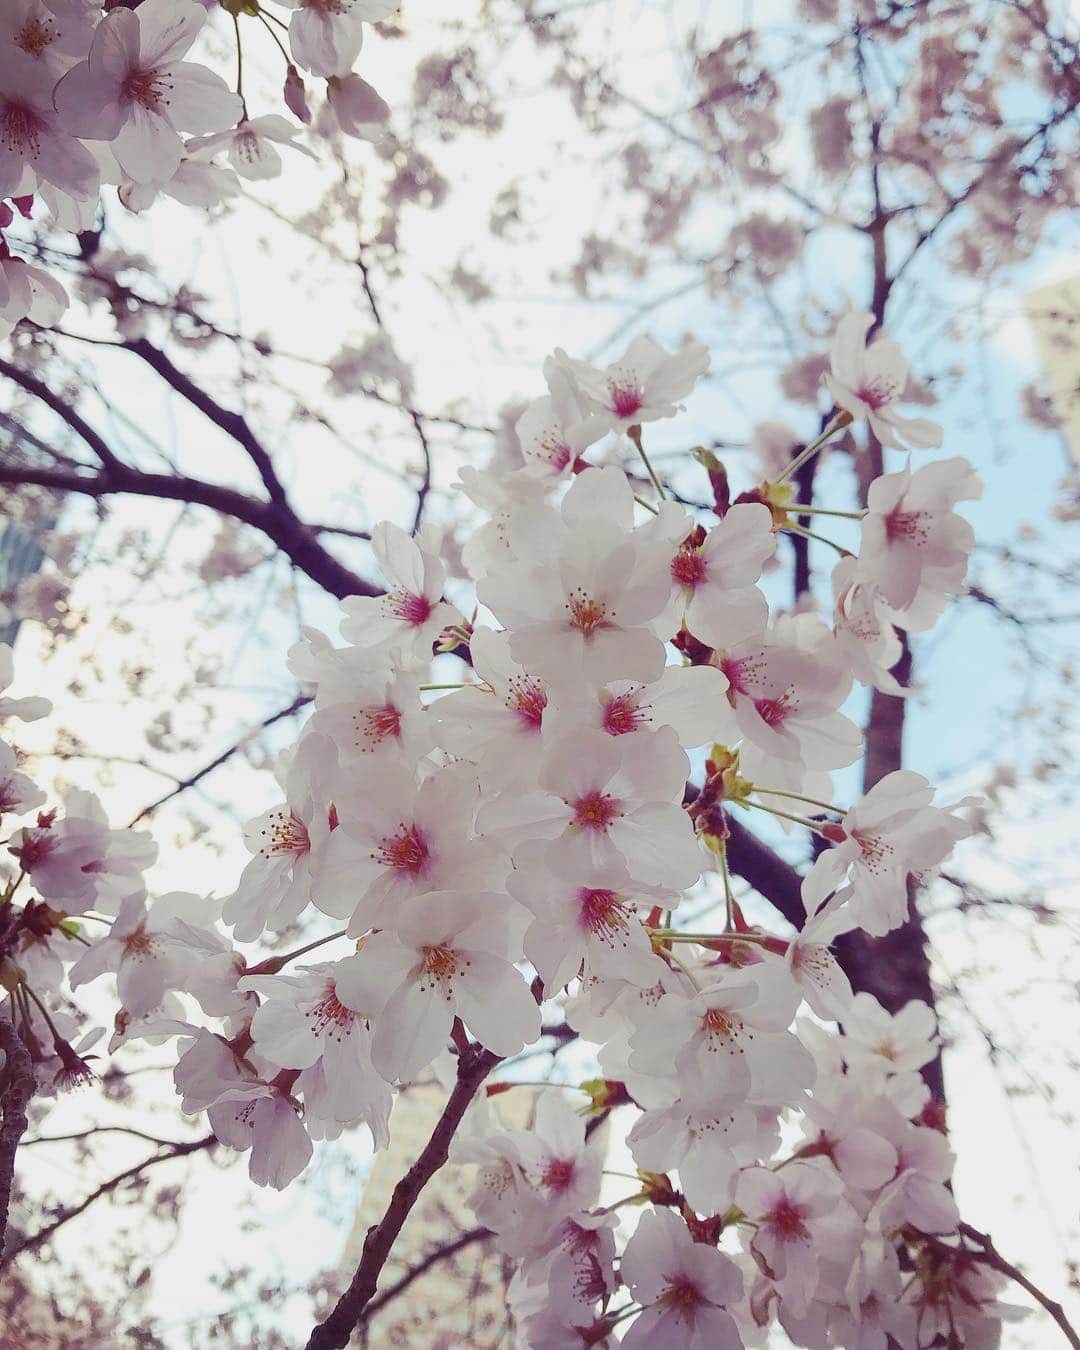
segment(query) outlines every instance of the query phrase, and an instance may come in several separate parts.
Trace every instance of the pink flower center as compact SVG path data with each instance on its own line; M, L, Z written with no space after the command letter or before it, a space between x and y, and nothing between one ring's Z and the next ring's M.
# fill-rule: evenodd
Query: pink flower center
M617 893L608 889L581 888L578 893L580 905L579 916L580 925L597 937L613 945L616 938L624 935L628 928L626 911Z
M734 693L749 694L756 678L760 672L766 669L766 662L762 655L758 654L737 658L725 658L721 660L720 667L728 680L730 690Z
M260 852L266 858L288 854L302 856L308 853L311 847L309 832L304 822L291 809L287 812L282 808L271 813L266 825L261 831L264 842Z
M629 418L635 415L642 407L644 403L643 393L637 383L632 380L622 383L612 380L609 385L610 395L610 407L615 416L621 419Z
M929 535L927 514L919 511L902 511L898 506L885 517L884 526L887 540L891 543L902 541L918 546L925 544Z
M14 38L14 44L32 58L39 58L55 37L55 25L36 16L28 18Z
M698 1286L685 1274L664 1275L667 1285L664 1295L657 1301L676 1311L677 1316L686 1316L692 1318L696 1311L705 1301Z
M421 874L429 859L429 852L423 833L414 825L408 826L402 821L396 833L381 838L376 852L372 854L372 858L393 869L415 876Z
M389 592L383 599L384 610L393 617L397 618L414 627L421 627L430 617L434 607L426 596L413 594L400 590Z
M23 158L32 160L38 157L40 147L39 136L41 121L34 110L23 105L9 102L4 105L0 117L0 141L7 149Z
M516 714L527 730L537 732L541 730L543 716L548 700L544 688L538 681L527 675L516 675L509 678L506 705Z
M590 640L597 631L609 629L614 626L609 616L607 606L602 602L587 595L579 588L569 596L564 608L568 611L570 627L579 631L586 640Z
M140 924L134 931L126 936L124 940L124 956L135 958L149 956L154 953L156 946L154 939L146 930L144 925Z
M563 1192L571 1185L575 1176L576 1167L574 1159L552 1158L548 1162L540 1179L540 1184L550 1190L557 1192Z
M316 1036L321 1036L329 1029L330 1037L339 1041L350 1035L358 1015L341 1003L337 996L335 986L331 983L322 999L306 1011L305 1016L311 1023L311 1033Z
M374 751L387 737L400 739L401 713L393 704L387 703L386 705L360 709L352 718L356 735L355 747L362 752Z
M58 842L56 836L46 829L35 829L26 832L20 845L9 850L18 859L21 866L26 872L31 872L50 856Z
M805 1223L805 1215L804 1210L784 1195L773 1207L765 1217L768 1225L780 1241L790 1241L803 1240L809 1237L809 1231Z
M605 832L611 823L622 815L619 800L597 790L583 794L573 802L573 824L582 829L597 832Z
M554 473L561 473L571 460L571 451L556 427L544 432L535 447L531 447L526 453L540 459L548 465Z
M648 705L639 706L636 701L639 691L632 690L611 698L603 707L603 728L609 735L620 735L630 733L648 725L650 721Z
M900 391L899 386L893 381L885 377L879 377L856 390L857 397L872 410L876 412L896 401Z
M673 558L671 564L671 574L674 582L692 591L705 580L708 572L708 563L698 548L682 548Z
M158 70L130 71L122 85L122 96L128 101L139 104L148 111L160 113L163 104L167 107L169 100L166 96L172 87L172 81Z
M793 714L797 707L797 700L794 695L794 691L790 689L777 698L754 700L754 705L759 715L767 725L774 728L782 727L787 718Z

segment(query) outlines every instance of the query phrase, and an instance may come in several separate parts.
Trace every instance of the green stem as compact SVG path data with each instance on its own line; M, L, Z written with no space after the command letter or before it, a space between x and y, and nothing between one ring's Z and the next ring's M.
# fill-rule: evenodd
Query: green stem
M481 686L474 682L459 682L455 683L441 683L423 684L419 686L419 691L424 692L451 690L457 690L474 687L478 688Z
M794 524L790 524L780 527L782 531L792 533L827 545L834 549L842 556L850 556L850 551L829 538L810 530Z
M659 514L658 509L648 502L635 494L634 495L634 501L651 513L655 515Z
M644 449L641 436L641 427L636 425L629 428L627 434L636 447L648 473L649 477L661 500L666 499L666 493Z
M277 973L285 964L305 954L329 943L348 936L348 930L342 930L313 941L299 948L284 954L270 957L247 970L246 974L270 974Z
M832 804L819 799L785 790L777 789L755 784L753 790L759 793L787 798L815 805L827 810L841 815L845 813L842 809Z
M806 817L790 813L767 805L761 802L746 799L746 805L761 810L778 817L786 819L803 826L818 834L824 834L820 824Z
M838 510L807 505L799 503L789 503L782 508L791 514L798 515L821 515L851 519L860 521L865 518L866 512L857 512Z
M236 83L237 93L242 103L244 120L248 117L245 97L243 93L243 69L242 42L239 22L237 14L233 12L232 17L236 37L237 55L237 68Z
M292 58L271 26L268 21L268 16L260 9L256 15L263 24L275 43L289 66L293 65Z
M679 930L663 930L649 929L651 935L668 941L701 943L721 941L734 941L765 944L772 940L764 935L740 932L732 930L715 933L689 933Z
M815 440L808 444L788 465L775 482L782 483L786 481L793 475L830 439L834 432L849 424L852 420L850 414L844 413L838 413Z

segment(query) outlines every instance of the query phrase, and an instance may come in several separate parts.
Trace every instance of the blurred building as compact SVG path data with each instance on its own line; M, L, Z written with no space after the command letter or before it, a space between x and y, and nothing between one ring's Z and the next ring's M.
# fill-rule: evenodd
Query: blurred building
M1059 423L1071 458L1080 467L1080 274L1070 279L1029 291L1024 298L1024 304L1046 380L1052 409Z

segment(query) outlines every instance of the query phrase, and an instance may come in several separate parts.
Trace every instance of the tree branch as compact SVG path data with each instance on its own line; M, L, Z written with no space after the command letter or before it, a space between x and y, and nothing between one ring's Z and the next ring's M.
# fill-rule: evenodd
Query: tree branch
M451 1140L483 1080L499 1061L498 1056L473 1043L459 1058L457 1082L428 1142L413 1165L397 1184L382 1220L368 1231L359 1263L348 1288L325 1320L314 1328L308 1340L306 1350L343 1350L375 1293L379 1276L403 1225L428 1181L446 1162Z
M173 1145L166 1151L154 1155L128 1168L104 1182L77 1204L64 1210L51 1221L15 1245L0 1258L0 1269L4 1268L24 1252L35 1250L51 1238L59 1228L83 1213L97 1200L113 1192L126 1181L138 1175L148 1168L205 1150L211 1150L219 1143L212 1133L199 1139Z
M34 1070L30 1054L6 1009L0 1010L0 1046L6 1058L2 1073L2 1122L0 1126L0 1252L3 1251L14 1173L16 1151L28 1124L26 1111L35 1086Z

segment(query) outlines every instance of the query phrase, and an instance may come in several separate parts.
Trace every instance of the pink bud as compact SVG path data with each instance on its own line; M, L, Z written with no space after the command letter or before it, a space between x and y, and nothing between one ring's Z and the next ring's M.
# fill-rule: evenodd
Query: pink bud
M306 87L302 78L295 66L290 64L287 70L284 86L284 100L289 109L298 119L308 125L311 121L311 113L307 103L307 96Z

